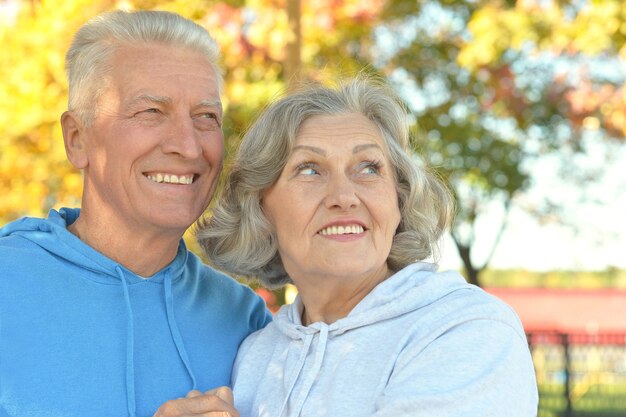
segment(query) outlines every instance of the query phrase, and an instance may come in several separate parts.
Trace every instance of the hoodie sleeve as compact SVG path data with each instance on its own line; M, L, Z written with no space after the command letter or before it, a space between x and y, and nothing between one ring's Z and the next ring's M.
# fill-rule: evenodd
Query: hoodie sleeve
M533 367L525 337L515 328L506 322L481 318L464 321L444 330L425 345L419 343L409 344L399 357L386 387L377 402L374 417L392 416L433 417L535 417L537 413L538 396Z

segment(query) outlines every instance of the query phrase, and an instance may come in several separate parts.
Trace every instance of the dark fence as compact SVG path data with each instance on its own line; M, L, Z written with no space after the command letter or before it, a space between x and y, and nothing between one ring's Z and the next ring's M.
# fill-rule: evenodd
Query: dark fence
M546 331L544 332L529 332L527 335L536 371L540 397L538 417L626 417L626 333L562 333Z

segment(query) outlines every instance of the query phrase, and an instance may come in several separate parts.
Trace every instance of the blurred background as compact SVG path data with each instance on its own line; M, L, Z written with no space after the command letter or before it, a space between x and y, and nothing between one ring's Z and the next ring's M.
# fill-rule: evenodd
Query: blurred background
M268 102L282 95L302 79L328 83L364 72L386 77L405 102L411 114L414 150L448 181L458 201L457 219L442 243L440 268L460 270L468 280L505 300L517 310L526 328L540 386L540 416L626 417L626 172L626 2L619 0L360 0L246 0L220 1L198 0L56 0L0 0L0 226L21 216L45 216L50 208L80 205L81 177L66 160L58 119L67 106L67 84L64 71L64 55L76 29L94 15L109 9L158 9L178 12L206 27L221 45L225 72L225 132L228 160L246 127ZM273 310L293 297L292 288L272 293L258 289ZM196 251L191 232L187 242Z

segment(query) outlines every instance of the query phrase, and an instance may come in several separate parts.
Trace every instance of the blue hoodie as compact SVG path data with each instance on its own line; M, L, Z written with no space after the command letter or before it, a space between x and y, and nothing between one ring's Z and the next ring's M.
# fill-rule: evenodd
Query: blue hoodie
M232 365L239 345L248 334L266 325L272 319L263 301L248 288L206 266L181 243L175 261L148 279L144 279L85 244L65 228L78 218L79 209L62 209L50 212L48 219L26 218L13 222L0 229L0 416L43 417L87 416L91 417L152 416L165 401L183 396L191 389L206 390L229 384Z

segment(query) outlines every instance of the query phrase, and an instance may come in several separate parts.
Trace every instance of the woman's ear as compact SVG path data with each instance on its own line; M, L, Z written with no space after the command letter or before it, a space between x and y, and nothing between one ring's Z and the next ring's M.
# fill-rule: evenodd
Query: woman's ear
M66 154L69 160L75 168L80 169L86 168L88 164L85 139L85 129L83 124L74 112L66 111L62 115L60 120L61 124Z

